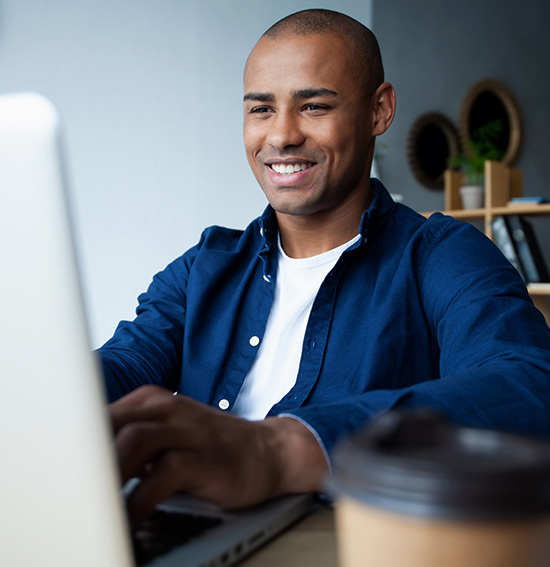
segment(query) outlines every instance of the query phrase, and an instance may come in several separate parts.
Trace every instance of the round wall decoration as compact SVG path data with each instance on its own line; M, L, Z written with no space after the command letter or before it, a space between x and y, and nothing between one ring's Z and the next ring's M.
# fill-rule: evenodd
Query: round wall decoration
M409 164L416 179L424 186L430 189L444 189L444 173L448 166L448 160L459 155L461 151L461 147L457 130L453 124L444 114L437 112L432 112L421 115L414 123L409 134L407 152Z
M493 127L493 140L496 147L502 154L502 162L509 166L514 164L518 157L521 148L522 128L519 106L510 91L501 83L495 80L486 79L476 83L468 90L462 102L460 116L460 132L463 140L475 140L477 132L481 132L491 125L496 126L496 134ZM469 151L467 146L464 151Z

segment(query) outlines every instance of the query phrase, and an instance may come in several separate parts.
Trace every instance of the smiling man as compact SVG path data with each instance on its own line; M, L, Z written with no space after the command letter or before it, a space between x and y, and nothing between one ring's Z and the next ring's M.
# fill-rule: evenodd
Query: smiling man
M459 423L550 436L550 332L519 277L490 241L473 227L437 214L428 219L393 201L380 182L369 177L375 139L389 128L395 112L395 90L384 78L377 42L368 28L343 14L325 10L307 10L282 19L264 34L250 54L244 73L244 140L249 164L270 205L244 232L211 226L197 245L156 275L147 292L140 296L136 320L120 324L113 338L99 350L111 403L110 407L123 478L141 476L142 482L132 496L130 506L135 522L147 515L158 502L179 489L228 507L242 507L285 493L321 490L329 467L329 452L339 438L360 428L381 412L397 407L430 406Z
M374 38L369 38L373 44L370 51L355 45L343 34L332 33L296 35L282 25L269 31L256 45L247 62L244 78L244 139L248 160L254 174L276 214L283 249L291 257L304 258L331 250L357 235L362 213L368 208L372 195L369 189L371 164L374 148L374 137L383 133L392 122L395 106L395 96L391 84L382 82L382 74L378 70L375 82L361 77L371 65L367 54L376 50Z

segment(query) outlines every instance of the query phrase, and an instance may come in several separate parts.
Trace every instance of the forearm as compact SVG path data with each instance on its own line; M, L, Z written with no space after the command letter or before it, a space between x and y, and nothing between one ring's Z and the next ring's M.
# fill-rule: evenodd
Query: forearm
M324 480L329 471L329 467L324 450L315 436L310 429L298 420L291 417L267 418L262 424L266 445L266 452L271 462L271 471L273 475L273 496L291 493L317 492L322 490Z
M103 374L108 402L112 402L144 385L152 384L164 387L173 391L177 389L179 374L177 364L168 364L163 358L154 356L154 352L149 352L145 349L133 351L127 349L107 348L103 347L96 352Z
M390 390L375 390L327 404L305 406L292 413L307 422L317 433L329 453L341 437L351 434L367 424L382 413L394 408L428 407L440 412L454 422L464 425L503 430L550 439L550 381L547 370L531 364L508 361L496 363L462 373L420 383L410 387Z
M112 338L96 351L101 361L105 378L109 401L113 401L145 384L155 384L173 390L177 389L181 373L186 299L185 295L188 269L185 258L181 257L172 262L166 269L155 276L147 291L138 297L139 304L136 310L136 318L132 321L120 321Z

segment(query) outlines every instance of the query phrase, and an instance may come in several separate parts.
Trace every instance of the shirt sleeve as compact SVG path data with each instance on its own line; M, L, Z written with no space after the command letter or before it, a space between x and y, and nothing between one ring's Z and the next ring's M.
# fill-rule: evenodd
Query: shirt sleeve
M108 401L113 401L143 384L154 384L176 390L180 378L182 350L186 305L186 287L190 264L194 253L193 249L173 262L164 270L155 276L147 291L139 296L136 317L132 322L122 321L118 326L112 338L97 351L100 359L104 375Z
M291 413L308 423L317 433L325 449L330 452L340 437L359 429L381 413L397 407L428 407L439 411L457 424L495 429L546 438L550 438L550 331L542 315L534 306L517 272L508 264L495 246L475 229L462 223L451 223L448 230L424 247L424 253L418 256L416 279L420 282L421 299L427 323L435 336L440 350L440 377L427 379L412 386L399 389L377 389L327 404L304 406Z

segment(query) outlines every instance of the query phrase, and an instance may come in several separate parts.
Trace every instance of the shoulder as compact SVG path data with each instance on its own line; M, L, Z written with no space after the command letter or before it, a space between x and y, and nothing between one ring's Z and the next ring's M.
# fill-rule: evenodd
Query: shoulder
M211 226L206 228L202 233L198 244L194 247L197 251L210 250L231 251L238 247L241 240L251 238L255 226L257 226L257 218L245 230L219 226ZM259 228L257 228L258 235L259 237Z
M445 214L438 212L434 213L427 217L419 213L404 204L396 203L392 221L408 229L413 233L418 233L431 240L441 238L446 234L451 235L464 230L473 238L476 232L481 235L480 231L475 229L471 224L465 223Z
M187 257L225 256L235 254L249 253L255 255L262 247L264 243L260 220L258 217L252 221L245 229L236 229L219 226L210 226L204 230L197 245L188 251Z
M206 275L221 270L228 265L234 265L235 259L244 253L247 257L251 258L258 253L262 240L258 219L254 219L246 229L242 230L218 226L207 227L202 233L198 243L176 258L154 276L147 293L152 294L170 294L185 295L190 278L199 277L203 282Z
M168 265L166 270L179 273L189 271L196 262L220 260L222 258L245 252L255 255L261 247L263 242L260 226L259 219L254 219L246 229L236 229L220 226L211 226L204 229L197 244L192 247Z
M483 295L505 289L513 289L515 293L523 293L524 286L520 276L493 242L475 226L440 213L434 213L428 219L404 205L396 205L391 218L385 227L383 243L394 251L401 250L399 257L400 263L404 263L415 273L415 277L430 294L455 293L457 289L477 290Z
M448 243L452 246L458 246L490 242L484 234L473 226L441 213L434 213L428 218L405 205L399 203L395 203L384 221L380 236L380 246L394 250L407 249L416 256L428 254L443 243Z
M483 232L471 224L440 213L434 213L428 218L423 218L410 238L409 245L415 249L416 259L421 262L425 269L451 274L470 273L475 270L487 271L495 268L507 270L511 267L498 248Z
M441 213L434 213L428 218L406 206L397 203L390 222L391 232L398 232L404 239L424 253L429 253L441 246L460 247L481 247L482 251L489 253L499 252L497 248L482 232L472 225Z
M453 305L455 315L462 311L479 310L482 301L494 307L498 304L497 298L520 299L522 303L528 300L528 294L524 283L516 269L511 265L498 248L485 234L472 225L441 214L435 214L426 221L423 231L426 241L424 252L418 264L418 277L425 297L430 298L428 302L438 306L441 314Z
M446 233L451 233L461 230L463 223L440 213L436 213L427 218L404 204L394 202L387 190L378 180L374 180L374 199L371 207L367 212L368 216L366 220L367 236L372 239L381 237L383 247L405 247L409 241L421 242L425 244L436 241Z
M438 254L451 254L450 261L457 261L463 258L471 261L495 263L500 266L506 266L508 263L498 248L482 231L471 224L440 213L435 213L426 219L419 233L420 237L426 241L428 253Z

